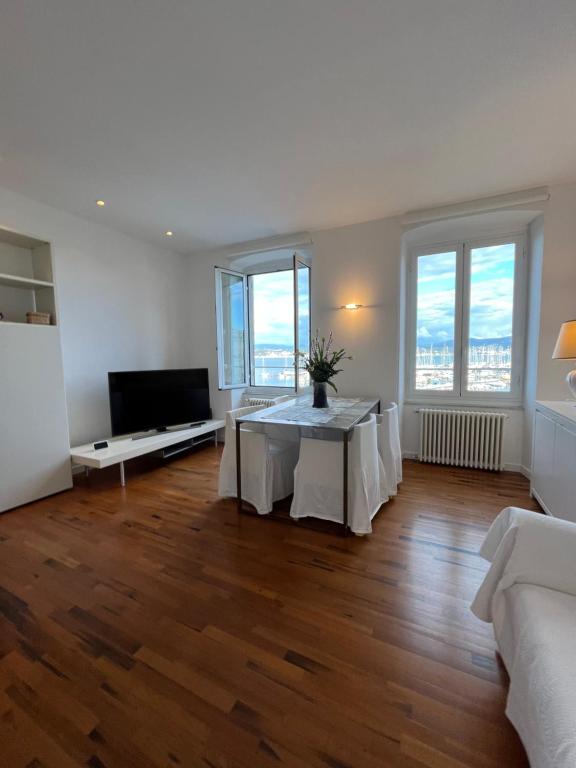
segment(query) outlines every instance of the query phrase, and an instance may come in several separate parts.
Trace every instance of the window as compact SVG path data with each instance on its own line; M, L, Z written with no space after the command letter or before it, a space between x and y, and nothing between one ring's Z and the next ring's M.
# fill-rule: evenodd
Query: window
M516 236L495 240L474 241L419 249L412 253L409 264L407 376L407 397L419 400L464 400L469 402L520 401L523 370L525 283L524 270L525 252L523 236Z
M295 347L294 330L294 281L292 269L275 272L251 275L248 282L250 297L250 384L254 386L275 387L294 387L295 379L294 351Z
M246 276L219 268L217 272L216 290L217 338L219 381L219 387L222 389L246 386L247 382L246 374L248 349L247 324Z
M222 269L216 269L216 294L219 376L220 389L248 386L288 388L294 390L307 386L309 381L295 350L308 354L310 341L310 267L294 255L292 268L246 275Z

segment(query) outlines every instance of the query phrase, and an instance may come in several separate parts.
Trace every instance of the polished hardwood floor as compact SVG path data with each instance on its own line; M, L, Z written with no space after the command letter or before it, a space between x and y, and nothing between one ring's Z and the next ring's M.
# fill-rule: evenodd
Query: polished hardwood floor
M522 746L504 715L507 677L496 655L491 627L472 617L468 605L487 567L476 554L486 529L501 507L511 504L534 508L525 478L512 473L497 474L407 463L400 495L381 509L370 538L340 537L334 529L317 530L237 513L233 501L218 500L216 492L219 449L210 448L161 466L150 459L128 466L128 487L121 489L114 469L79 478L73 490L0 516L0 765L4 768L196 768L316 767L321 768L526 768L527 762Z

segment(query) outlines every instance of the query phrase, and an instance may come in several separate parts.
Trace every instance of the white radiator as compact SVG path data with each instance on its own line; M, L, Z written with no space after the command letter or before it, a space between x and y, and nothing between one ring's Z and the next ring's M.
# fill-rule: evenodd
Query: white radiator
M420 418L420 442L419 461L493 470L502 470L502 445L505 414L487 412L435 409L424 408L419 410Z
M295 396L291 396L263 397L256 397L244 394L241 400L241 406L264 406L268 407L279 404L284 401L292 399Z

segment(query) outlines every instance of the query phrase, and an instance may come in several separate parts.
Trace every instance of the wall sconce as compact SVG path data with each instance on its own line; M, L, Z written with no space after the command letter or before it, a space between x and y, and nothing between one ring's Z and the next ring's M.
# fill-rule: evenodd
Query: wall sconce
M363 305L362 304L354 303L350 303L343 305L339 308L352 311L357 310L363 307Z

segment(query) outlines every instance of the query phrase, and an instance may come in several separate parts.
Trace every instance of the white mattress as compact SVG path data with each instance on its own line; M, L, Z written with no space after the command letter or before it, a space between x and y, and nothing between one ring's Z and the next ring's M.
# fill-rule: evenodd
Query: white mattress
M504 617L499 629L495 629L500 650L511 679L506 713L520 735L528 754L532 768L576 768L576 596L539 586L528 584L517 584L503 591L505 609L502 613Z

